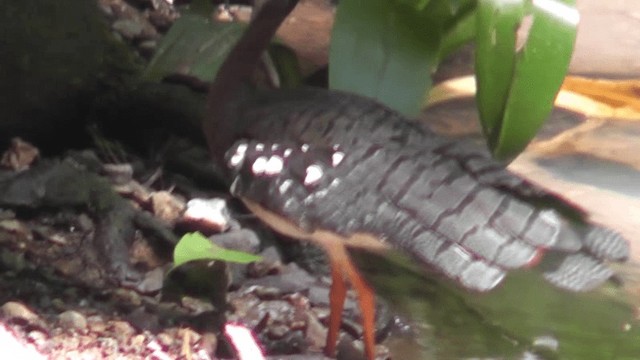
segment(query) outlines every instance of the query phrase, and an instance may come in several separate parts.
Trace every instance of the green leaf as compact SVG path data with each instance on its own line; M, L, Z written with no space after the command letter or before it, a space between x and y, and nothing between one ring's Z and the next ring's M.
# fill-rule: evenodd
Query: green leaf
M463 45L474 39L476 34L476 15L474 6L469 6L458 10L458 12L452 20L451 24L447 29L442 39L440 47L438 63Z
M476 41L476 63L477 95L478 107L484 132L493 148L493 138L501 126L505 103L509 95L509 91L513 77L515 65L516 30L524 15L525 0L514 1L486 0L479 0L476 12L477 16Z
M356 93L373 98L409 116L413 116L419 113L422 98L431 85L430 71L434 69L437 58L443 26L452 15L447 1L431 1L421 10L403 3L385 0L370 0L365 2L357 0L342 0L338 7L332 38L330 53L330 70L329 79L331 88Z
M519 1L479 0L477 8L476 61L477 99L482 125L490 147L495 157L499 159L510 159L523 150L545 121L552 109L554 100L568 68L575 39L578 20L578 14L574 7L557 0ZM526 40L522 48L517 48L517 30L522 24L530 26Z
M543 279L538 269L512 271L500 286L487 293L468 292L420 266L403 254L391 251L379 255L360 249L349 249L355 264L380 297L387 300L392 309L405 314L415 325L419 338L404 342L403 354L414 352L413 356L404 356L413 359L451 359L482 358L521 359L524 351L550 351L550 356L539 357L545 359L574 359L589 360L612 359L636 359L640 349L640 324L636 312L640 301L631 286L627 289L607 283L594 291L577 293L556 288ZM537 340L545 336L558 340L558 349L553 351L535 346Z
M219 67L235 43L243 33L245 25L237 23L223 23L210 21L204 16L188 14L180 17L172 26L160 43L154 56L147 67L144 75L147 80L157 81L171 74L180 74L192 76L203 81L212 81Z
M396 0L397 3L400 3L408 5L419 11L424 9L428 4L430 0Z
M195 232L184 235L175 247L173 256L174 262L174 268L191 261L200 260L218 260L237 263L248 263L260 260L262 257L239 251L231 250L223 248L213 243L199 232Z
M274 65L278 75L281 89L288 89L300 86L303 81L299 63L295 53L288 47L277 42L270 45L268 53Z

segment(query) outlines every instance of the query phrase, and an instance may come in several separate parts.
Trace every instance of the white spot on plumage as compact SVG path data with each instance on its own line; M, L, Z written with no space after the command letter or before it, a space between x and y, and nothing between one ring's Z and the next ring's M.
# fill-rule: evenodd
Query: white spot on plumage
M307 144L303 144L301 147L301 151L303 152L307 152L309 149L309 145Z
M291 187L293 183L294 182L290 179L286 179L286 180L282 182L282 183L279 187L279 192L282 194L286 193Z
M245 158L246 152L248 147L246 143L242 143L238 144L234 153L229 160L228 165L229 166L233 168L237 168L241 165Z
M285 149L284 153L284 157L287 158L292 154L293 150L289 148Z
M314 185L318 183L322 177L323 175L323 170L321 166L316 164L315 164L308 166L306 170L306 175L304 180L304 184L307 185Z
M255 146L256 151L260 152L264 151L265 145L261 143L257 143Z
M239 190L240 178L238 177L236 177L233 181L230 187L230 193L235 196L235 195L239 195Z
M313 197L317 199L318 198L322 199L323 198L329 193L329 189L328 188L324 188L323 190L317 191L312 194Z
M252 172L256 175L261 175L266 171L268 159L264 156L261 156L256 159L252 165Z
M343 152L337 151L332 154L332 166L335 167L339 165L342 161L343 160L345 155Z
M281 157L276 155L272 155L266 163L265 174L270 176L277 175L281 172L284 166L284 162L282 158Z

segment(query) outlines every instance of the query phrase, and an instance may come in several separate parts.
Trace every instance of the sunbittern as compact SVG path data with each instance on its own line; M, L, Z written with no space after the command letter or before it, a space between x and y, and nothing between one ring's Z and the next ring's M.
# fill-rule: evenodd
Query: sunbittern
M222 65L209 91L207 112L203 127L214 161L226 170L232 193L263 221L277 231L296 238L314 241L325 249L329 256L333 280L330 299L331 311L326 349L328 355L334 354L346 291L345 278L350 282L358 294L363 321L365 352L369 359L374 359L374 294L350 260L345 246L356 246L379 252L391 247L405 252L419 263L472 290L487 291L499 284L508 270L535 265L545 251L565 253L556 268L545 272L543 276L556 286L576 291L591 289L610 277L613 273L603 262L624 260L628 255L628 244L615 232L561 216L568 210L580 215L579 211L506 171L503 166L475 147L435 135L373 100L347 93L310 88L244 94L244 87L278 27L296 4L298 0L271 0L266 2ZM532 205L528 200L550 199L547 205Z

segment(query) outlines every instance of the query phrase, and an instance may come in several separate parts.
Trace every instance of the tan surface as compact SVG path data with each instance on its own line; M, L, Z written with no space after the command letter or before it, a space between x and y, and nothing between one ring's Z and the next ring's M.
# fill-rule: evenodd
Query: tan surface
M581 16L581 21L578 33L575 52L570 67L572 73L601 75L609 77L640 77L640 1L634 0L577 0L577 6Z

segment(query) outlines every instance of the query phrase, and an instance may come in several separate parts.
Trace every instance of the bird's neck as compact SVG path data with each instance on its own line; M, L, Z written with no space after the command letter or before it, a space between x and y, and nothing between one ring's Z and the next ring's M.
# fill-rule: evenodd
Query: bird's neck
M233 48L219 69L209 91L206 112L203 124L203 130L210 150L215 162L223 161L224 153L232 144L235 140L235 123L234 109L238 106L243 86L248 83L262 55L279 26L295 6L298 0L267 0L253 19L245 32Z

